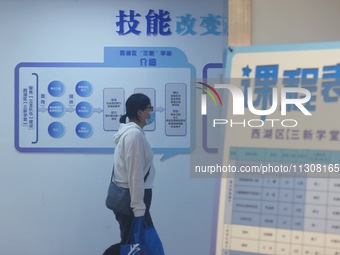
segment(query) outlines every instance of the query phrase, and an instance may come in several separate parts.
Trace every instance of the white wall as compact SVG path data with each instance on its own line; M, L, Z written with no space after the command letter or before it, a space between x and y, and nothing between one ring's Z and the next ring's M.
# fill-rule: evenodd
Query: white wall
M336 0L286 0L282 1L276 0L252 0L252 45L269 44L289 44L313 42L340 41L340 31L339 27L340 21L340 1Z
M153 7L173 10L173 14L195 14L199 20L200 15L209 12L222 11L222 1L218 0L212 2L198 1L154 1L78 0L20 0L14 1L0 0L0 57L0 100L2 109L0 131L0 254L9 255L88 255L101 254L109 246L119 240L119 230L113 215L105 206L105 199L111 173L113 158L111 154L95 153L23 153L16 150L14 146L15 129L14 110L14 69L19 62L103 62L103 48L109 46L157 46L180 47L188 57L189 62L196 64L197 76L201 77L202 69L205 64L212 62L222 62L222 39L214 40L210 37L177 36L169 37L154 36L150 37L118 36L115 32L116 15L119 9L135 9L144 12ZM189 168L189 155L179 155L161 162L161 155L155 154L155 164L157 171L152 208L153 219L163 241L167 254L182 255L193 253L205 255L210 252L211 238L214 216L214 203L216 180L191 179ZM210 46L212 50L201 51Z
M78 62L85 61L98 62L102 61L103 46L109 46L112 42L113 27L102 28L102 23L111 23L114 11L109 8L102 9L100 3L112 3L108 0L92 1L42 1L38 0L24 1L0 0L0 29L2 36L0 43L1 52L0 75L2 115L0 129L0 253L8 255L56 255L101 254L114 240L118 240L117 226L111 212L105 208L104 203L112 162L112 155L88 154L68 154L20 153L14 149L14 68L21 61L61 61ZM214 215L216 192L216 179L192 179L188 167L188 156L183 154L160 163L160 155L156 155L155 162L158 171L152 209L156 225L164 241L165 246L169 255L184 255L188 254L207 255L210 251ZM253 0L253 44L271 44L292 43L340 40L339 20L340 1L335 0L300 0L296 1L260 0ZM194 39L188 43L187 49L194 61L201 61L201 54L194 51L192 46L198 42ZM211 60L205 55L204 63ZM90 16L93 11L101 15ZM81 31L74 31L73 27L79 27ZM183 3L178 1L179 10ZM78 41L73 40L76 32ZM35 38L35 33L43 36ZM88 41L90 33L93 39Z

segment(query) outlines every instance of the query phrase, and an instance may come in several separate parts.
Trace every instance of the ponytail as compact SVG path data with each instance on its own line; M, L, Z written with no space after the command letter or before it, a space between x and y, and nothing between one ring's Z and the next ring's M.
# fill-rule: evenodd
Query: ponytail
M120 123L126 123L127 114L125 114L121 116L120 119Z

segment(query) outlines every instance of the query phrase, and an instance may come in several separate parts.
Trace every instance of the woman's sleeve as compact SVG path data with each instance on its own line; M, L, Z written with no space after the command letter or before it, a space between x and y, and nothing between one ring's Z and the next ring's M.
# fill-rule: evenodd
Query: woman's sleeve
M133 132L126 137L125 143L126 152L125 150L126 159L126 163L128 179L128 184L130 191L131 199L131 203L130 205L133 211L135 217L144 216L146 208L144 201L144 167L145 163L144 152L144 140L141 133L137 129L137 132Z

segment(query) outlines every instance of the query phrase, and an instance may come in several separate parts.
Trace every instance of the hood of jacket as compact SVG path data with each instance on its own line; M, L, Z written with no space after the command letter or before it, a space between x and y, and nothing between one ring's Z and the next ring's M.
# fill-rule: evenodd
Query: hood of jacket
M117 145L121 137L127 132L132 129L138 128L142 133L143 131L140 126L133 122L129 122L127 123L122 123L119 128L118 132L113 136L114 142Z

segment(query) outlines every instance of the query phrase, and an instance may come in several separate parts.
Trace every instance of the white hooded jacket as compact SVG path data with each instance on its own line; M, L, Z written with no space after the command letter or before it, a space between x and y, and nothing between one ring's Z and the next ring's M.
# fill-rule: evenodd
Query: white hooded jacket
M130 189L131 201L131 207L135 217L144 216L146 208L144 201L144 189L149 189L153 187L153 182L155 174L155 169L153 163L153 153L150 145L146 139L144 132L140 126L133 122L129 122L129 123L121 125L118 131L114 136L115 149L114 156L114 181L119 187L128 188ZM149 175L144 183L144 178L148 172L149 170Z

